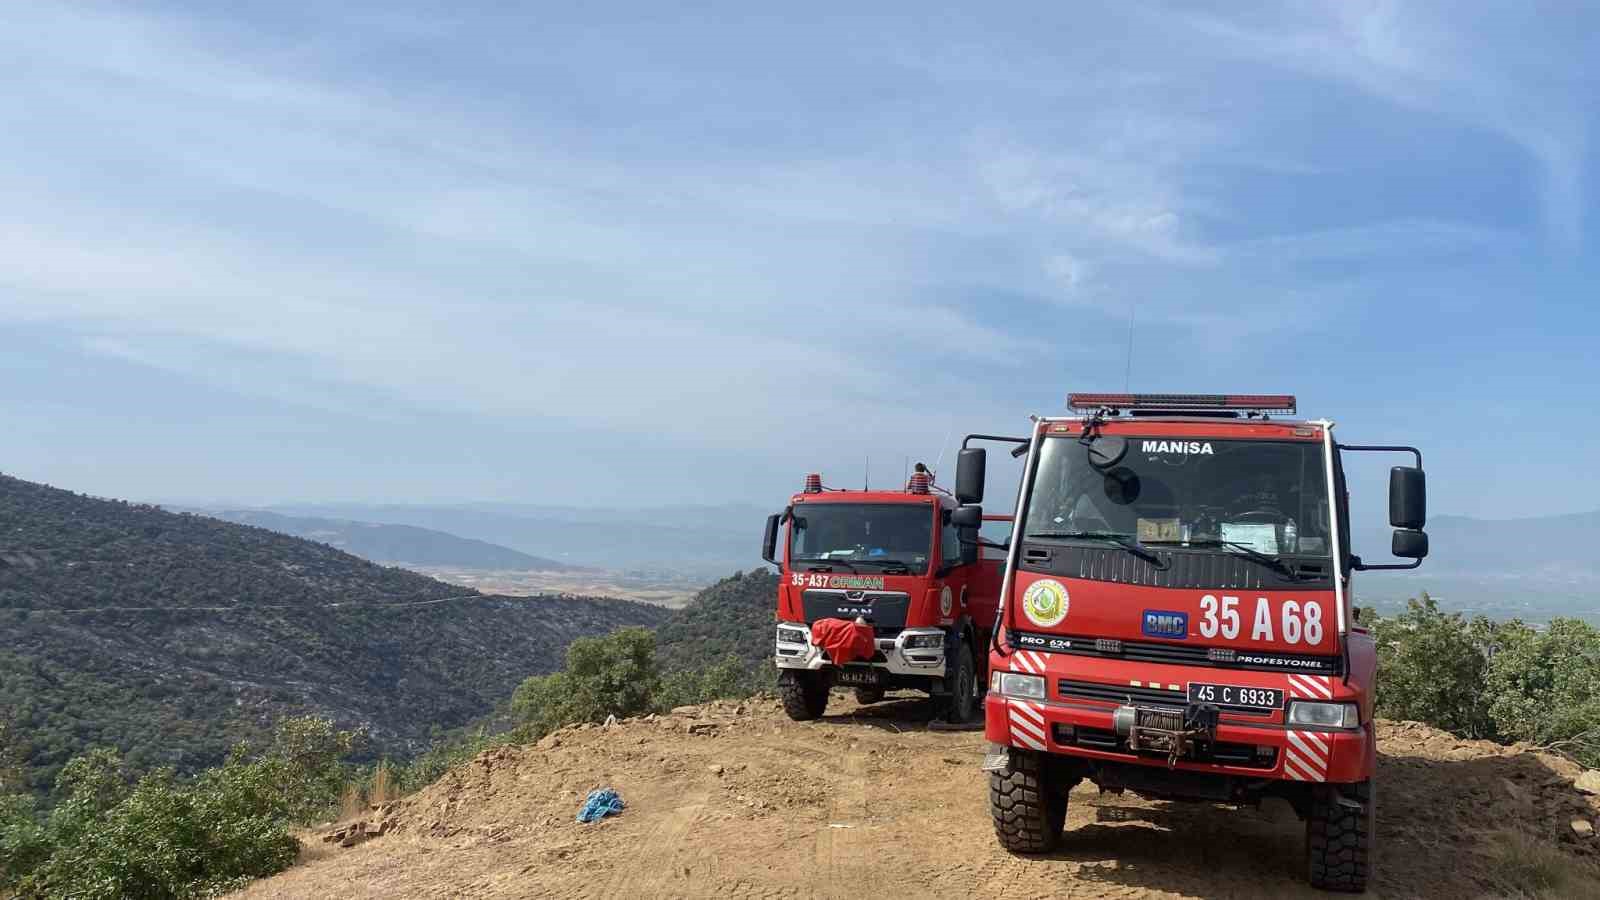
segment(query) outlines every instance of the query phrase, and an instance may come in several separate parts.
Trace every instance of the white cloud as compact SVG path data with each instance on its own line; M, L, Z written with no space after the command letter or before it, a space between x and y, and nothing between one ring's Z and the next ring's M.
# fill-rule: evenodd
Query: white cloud
M1179 16L1222 51L1347 84L1399 106L1444 117L1493 132L1521 148L1539 168L1538 193L1549 238L1564 249L1574 250L1582 240L1584 171L1594 88L1582 77L1595 53L1591 27L1578 26L1578 40L1571 55L1561 52L1560 20L1535 7L1508 7L1491 14L1466 16L1459 4L1369 2L1297 7L1309 13L1273 27L1204 15ZM1519 40L1517 36L1540 31L1548 40Z

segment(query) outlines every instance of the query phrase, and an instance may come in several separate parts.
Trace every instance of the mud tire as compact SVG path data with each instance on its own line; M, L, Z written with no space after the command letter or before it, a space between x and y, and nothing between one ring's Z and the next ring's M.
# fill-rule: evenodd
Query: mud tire
M1343 791L1344 796L1361 804L1359 810L1339 803L1341 787L1329 786L1313 793L1306 822L1306 842L1309 883L1318 889L1361 893L1366 889L1372 869L1372 846L1375 836L1375 793L1371 780L1348 786Z
M885 691L883 688L868 687L856 687L853 691L856 701L861 704L867 705L876 703L884 699Z
M1049 852L1059 844L1067 812L1067 796L1050 783L1038 754L1012 747L1009 751L1007 769L989 773L989 805L997 838L1003 849L1015 854L1036 854Z
M823 715L829 699L830 679L825 671L797 671L791 670L781 673L779 684L779 692L785 712L793 721L804 721L813 720Z
M952 724L962 724L975 720L982 708L982 700L973 653L970 644L962 642L957 653L957 659L951 684L950 696L940 699L938 707L939 717Z

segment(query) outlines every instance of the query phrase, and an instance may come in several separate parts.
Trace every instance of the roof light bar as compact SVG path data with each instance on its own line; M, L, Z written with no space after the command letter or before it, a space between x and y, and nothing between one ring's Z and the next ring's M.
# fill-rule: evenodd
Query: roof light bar
M1224 409L1245 410L1265 410L1292 413L1296 412L1296 398L1292 395L1225 395L1203 394L1138 394L1072 393L1068 395L1068 407L1077 410L1095 410L1107 407L1117 409L1208 410Z

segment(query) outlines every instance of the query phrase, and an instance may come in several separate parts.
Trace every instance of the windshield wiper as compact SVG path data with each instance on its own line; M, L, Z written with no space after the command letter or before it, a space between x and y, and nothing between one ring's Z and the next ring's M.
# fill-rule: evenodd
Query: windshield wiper
M1044 532L1030 532L1025 535L1025 539L1041 538L1046 539L1078 539L1107 541L1115 543L1137 556L1146 560L1161 569L1165 569L1168 565L1155 552L1132 536L1118 532L1102 531L1048 531Z
M886 560L878 559L865 559L853 561L858 564L873 565L883 567L886 571L890 569L899 569L909 573L911 569L909 564L903 561L891 559Z
M797 564L805 564L809 566L809 571L831 571L833 565L838 564L846 567L853 572L859 571L851 561L840 559L816 558L804 558L791 561Z
M1249 558L1297 580L1301 580L1305 578L1299 570L1279 557L1258 550L1249 544L1230 540L1208 538L1190 539L1187 546L1216 546L1225 547L1239 551Z

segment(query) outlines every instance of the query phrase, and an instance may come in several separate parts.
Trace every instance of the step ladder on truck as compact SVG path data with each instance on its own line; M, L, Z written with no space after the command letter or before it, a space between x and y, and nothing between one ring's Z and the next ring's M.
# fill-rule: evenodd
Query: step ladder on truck
M1332 421L1295 419L1295 397L1282 395L1072 394L1067 417L1036 418L1025 440L1026 456L989 658L990 681L985 707L990 809L999 843L1013 853L1049 852L1061 838L1070 788L1087 779L1106 792L1130 791L1149 798L1254 805L1267 796L1285 799L1306 823L1306 878L1318 888L1362 891L1371 878L1375 835L1374 640L1355 616L1349 584L1354 571L1415 568L1427 554L1425 483L1420 452L1413 447L1340 445ZM1343 456L1357 451L1408 454L1414 463L1390 469L1391 554L1409 562L1372 564L1352 552ZM958 459L956 527L982 520L985 450L964 447Z

